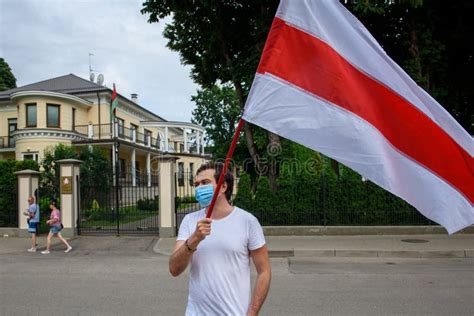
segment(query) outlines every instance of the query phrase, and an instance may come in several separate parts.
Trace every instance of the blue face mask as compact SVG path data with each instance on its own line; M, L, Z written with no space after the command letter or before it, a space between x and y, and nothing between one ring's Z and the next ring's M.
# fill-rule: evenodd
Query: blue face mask
M202 207L208 207L210 204L213 196L214 190L214 189L213 185L209 184L207 185L202 185L195 188L195 197L196 199Z

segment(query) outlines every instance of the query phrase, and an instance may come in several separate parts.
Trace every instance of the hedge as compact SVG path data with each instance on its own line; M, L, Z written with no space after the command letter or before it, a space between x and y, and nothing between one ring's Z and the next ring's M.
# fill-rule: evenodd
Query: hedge
M260 221L262 225L401 225L425 225L433 223L422 215L414 208L404 201L369 181L362 181L362 177L350 169L343 167L339 178L330 168L324 168L318 175L298 174L300 175L281 174L278 183L278 188L276 192L271 192L267 177L259 177L255 193L250 192L251 185L250 176L244 173L239 180L239 189L234 204L254 214Z
M17 188L18 184L17 177L14 173L15 172L28 169L39 171L38 165L35 161L29 160L22 161L10 160L0 160L0 227L18 227L18 197Z

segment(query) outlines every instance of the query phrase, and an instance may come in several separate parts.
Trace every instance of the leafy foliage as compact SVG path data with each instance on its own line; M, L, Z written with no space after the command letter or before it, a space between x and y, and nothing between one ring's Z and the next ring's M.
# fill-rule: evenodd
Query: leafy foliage
M240 117L240 109L237 96L234 89L230 85L225 85L221 87L216 84L211 87L206 89L202 89L198 91L197 95L192 97L192 101L196 102L196 107L193 113L193 122L202 125L206 130L206 141L212 145L208 149L215 159L225 158L230 145L230 141L233 136L237 122ZM242 148L242 143L238 144ZM241 149L236 152L243 151Z
M11 69L4 59L5 58L0 58L0 91L10 90L8 89L16 88L16 79L14 75L13 74Z
M53 147L49 147L45 149L43 159L41 162L42 173L41 188L40 196L46 196L50 198L55 198L59 197L60 170L60 166L57 162L58 160L67 159L77 159L77 154L73 147L62 144L59 144Z
M84 162L80 165L81 182L81 194L90 197L90 204L94 200L94 196L90 195L95 191L106 192L110 190L113 174L110 164L103 151L98 147L92 146L90 151L88 147L83 147L79 153L71 146L59 144L55 146L47 148L44 153L44 157L41 164L43 170L42 175L41 192L41 196L50 198L55 197L59 197L59 183L60 172L58 160L67 159L79 159ZM104 201L97 201L101 203Z
M21 161L9 160L0 160L0 227L16 227L18 224L18 210L17 206L18 200L18 195L17 191L18 183L17 177L14 173L18 171L29 169L38 171L38 164L32 160Z
M257 191L253 195L250 189L250 176L244 173L240 179L239 188L234 204L247 210L254 214L263 225L424 225L432 223L406 202L368 181L363 181L360 175L348 168L341 166L339 179L330 166L330 160L323 157L321 167L315 175L306 171L297 173L292 170L283 170L278 182L278 192L272 192L265 177L259 177Z

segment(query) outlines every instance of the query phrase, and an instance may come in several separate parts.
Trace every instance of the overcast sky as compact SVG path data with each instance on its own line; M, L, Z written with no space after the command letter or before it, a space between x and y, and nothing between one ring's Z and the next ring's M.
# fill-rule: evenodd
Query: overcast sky
M189 77L190 67L181 65L178 53L169 50L162 35L164 24L148 24L146 16L139 13L144 0L0 0L0 54L10 66L17 80L17 87L62 75L73 73L85 79L89 79L89 53L93 53L92 60L92 68L105 76L105 85L111 87L114 81L119 93L130 98L130 93L138 93L138 104L169 120L190 121L194 104L189 100L196 92L197 87Z

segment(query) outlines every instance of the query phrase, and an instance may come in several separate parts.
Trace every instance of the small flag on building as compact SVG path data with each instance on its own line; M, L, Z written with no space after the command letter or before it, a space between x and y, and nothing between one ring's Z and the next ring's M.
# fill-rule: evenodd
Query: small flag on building
M117 92L116 91L115 82L113 85L113 91L111 101L111 122L114 122L115 120L116 114L116 110L118 106Z

